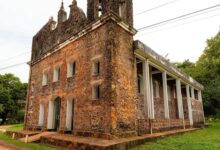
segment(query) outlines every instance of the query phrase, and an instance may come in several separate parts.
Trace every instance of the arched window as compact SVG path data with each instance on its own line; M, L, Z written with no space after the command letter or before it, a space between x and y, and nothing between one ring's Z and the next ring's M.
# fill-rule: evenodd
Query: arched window
M76 62L74 61L70 61L68 62L67 71L68 69L67 73L67 77L73 77L75 75L76 71Z
M61 71L59 66L57 66L56 68L55 66L54 72L53 81L56 82L60 80L60 77Z
M126 13L126 4L125 0L120 0L119 3L119 16L123 19L125 19Z
M102 14L102 10L103 12L102 7L102 0L99 0L98 7L98 16L99 18Z

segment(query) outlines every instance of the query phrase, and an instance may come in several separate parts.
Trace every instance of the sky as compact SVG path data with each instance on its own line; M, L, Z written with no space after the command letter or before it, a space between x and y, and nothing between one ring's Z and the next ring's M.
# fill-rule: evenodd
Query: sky
M28 82L29 72L29 66L23 63L30 61L32 38L50 18L52 16L57 20L57 13L60 7L61 0L8 0L6 1L0 0L0 74L12 73L19 77L22 82ZM216 35L220 28L220 7L216 8L205 12L197 16L164 25L138 32L134 38L143 42L161 55L173 62L180 62L188 59L194 62L198 59L206 46L206 40ZM134 28L137 29L147 26L192 12L220 4L220 0L133 0L134 6ZM78 0L78 6L82 8L86 13L87 0ZM68 13L69 11L68 6L71 4L72 0L64 0L65 8ZM3 69L16 64L22 64L22 65L17 66L6 69ZM165 6L142 13L143 12L162 5Z

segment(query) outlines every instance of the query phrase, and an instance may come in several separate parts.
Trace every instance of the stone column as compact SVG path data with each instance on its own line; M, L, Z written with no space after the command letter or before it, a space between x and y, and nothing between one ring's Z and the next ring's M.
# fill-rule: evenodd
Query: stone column
M202 97L202 91L200 90L198 90L198 98L201 103L202 107L202 110L200 111L203 111L203 116L204 122L205 124L205 118L204 109Z
M151 72L152 71L149 72L150 76L150 91L151 91L150 95L151 99L150 98L151 102L151 119L154 119L155 117L155 115L154 110L155 112L154 107L154 100L153 91L154 93L153 88L153 76Z
M164 105L164 109L165 119L169 119L170 118L169 113L169 104L168 97L167 82L167 76L166 72L164 72L162 73L163 87L163 91Z
M202 101L202 94L201 90L198 90L198 99L201 103Z
M150 98L151 98L150 95L150 83L149 68L149 61L147 60L145 61L143 61L143 84L144 100L144 108L145 116L147 113L148 117L149 119L151 115Z
M179 118L182 119L184 119L183 108L182 98L181 87L181 83L180 79L176 79L176 85L177 95L178 109Z
M183 125L184 130L185 128L185 122L184 118L183 103L182 98L181 87L181 83L180 79L176 79L176 83L177 95L178 109L179 114L179 118L182 119Z
M190 90L188 89L190 89L189 85L186 85L186 93L187 97L188 111L189 116L190 126L193 126L193 120L192 109L192 105L190 95Z
M195 99L195 94L194 89L195 88L191 87L191 96L194 101Z

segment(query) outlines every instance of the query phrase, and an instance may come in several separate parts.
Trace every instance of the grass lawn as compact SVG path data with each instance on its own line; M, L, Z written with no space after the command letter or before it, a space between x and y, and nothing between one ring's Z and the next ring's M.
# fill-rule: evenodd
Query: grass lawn
M202 130L196 131L191 133L187 133L185 134L172 137L170 137L152 142L148 142L143 145L137 147L132 149L133 150L220 150L220 121L216 122L213 122L210 127L207 128ZM1 133L0 134L0 140L2 140L6 142L7 143L14 145L18 147L25 148L32 150L57 150L57 149L45 146L40 144L34 143L29 143L27 144L16 140L12 140L11 137L5 135ZM23 128L23 124L17 124L7 129L10 130L20 130Z
M14 131L23 130L23 124L16 124L18 125L14 125L12 126L7 128L7 130Z
M14 145L21 148L26 148L32 150L59 150L55 148L48 147L44 145L36 143L26 143L16 140L14 140L10 137L2 133L0 133L0 140L4 141L9 144ZM7 130L11 130L15 131L18 130L22 130L23 128L23 124L19 124L17 125L12 126L8 128L7 129Z
M148 142L143 145L137 147L132 149L133 150L220 150L220 121L216 122L213 122L210 127L207 128L202 130L196 131L191 133L187 133L185 134L172 137L170 137L152 142Z

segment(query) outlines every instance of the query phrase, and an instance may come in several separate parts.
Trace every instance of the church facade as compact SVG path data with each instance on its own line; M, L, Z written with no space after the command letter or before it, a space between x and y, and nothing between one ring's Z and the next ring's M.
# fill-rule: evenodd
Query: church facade
M134 41L133 38L137 31L133 28L133 7L132 0L88 0L87 15L77 5L77 1L74 0L70 6L70 13L68 17L62 3L58 16L57 22L51 18L33 38L32 52L32 56L30 64L30 73L28 93L26 105L25 125L25 129L30 130L55 131L62 133L70 133L81 136L89 136L109 139L123 137L159 132L166 130L189 128L194 126L201 127L204 123L204 116L202 100L202 94L203 86L189 76L182 72L146 45L140 41Z

